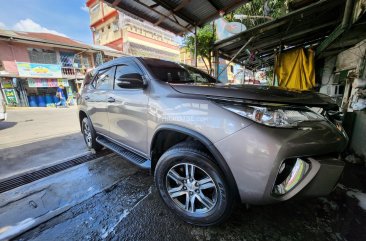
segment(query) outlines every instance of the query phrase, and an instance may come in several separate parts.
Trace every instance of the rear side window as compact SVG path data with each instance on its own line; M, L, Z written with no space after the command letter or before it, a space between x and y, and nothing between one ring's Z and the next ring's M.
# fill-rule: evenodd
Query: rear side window
M94 80L92 85L93 85L94 88L100 90L107 90L112 89L112 85L114 78L115 71L115 67L110 67L112 68L102 69L104 70L99 70L97 75Z

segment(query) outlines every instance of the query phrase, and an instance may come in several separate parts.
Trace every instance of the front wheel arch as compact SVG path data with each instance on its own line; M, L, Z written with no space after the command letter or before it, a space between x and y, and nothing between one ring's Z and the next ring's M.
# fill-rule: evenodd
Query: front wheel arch
M182 139L175 143L172 143L165 151L176 144L187 140L196 141L200 143L207 153L211 155L216 163L223 173L231 189L235 196L235 198L239 200L240 198L238 187L230 168L229 167L224 158L211 141L203 135L193 130L181 126L169 124L163 124L158 127L155 132L152 139L150 148L151 166L151 173L153 174L158 161L160 157L163 153L156 152L159 148L158 137L165 131L174 132L185 137L186 138Z
M181 142L171 148L163 154L158 163L155 172L155 183L159 191L160 196L168 207L185 221L194 225L205 226L217 225L223 222L229 217L236 202L234 194L223 173L213 160L212 156L198 149L190 142ZM174 170L174 174L169 176L170 170ZM190 168L187 166L195 166L195 169ZM195 175L198 169L200 175ZM207 193L203 192L210 191Z

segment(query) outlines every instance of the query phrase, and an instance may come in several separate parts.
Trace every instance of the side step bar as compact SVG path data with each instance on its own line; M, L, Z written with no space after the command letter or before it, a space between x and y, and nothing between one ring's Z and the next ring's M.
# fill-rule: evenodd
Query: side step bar
M138 166L143 169L150 169L151 167L151 161L136 154L127 149L120 146L102 136L97 136L96 141L100 144L116 153L128 161Z

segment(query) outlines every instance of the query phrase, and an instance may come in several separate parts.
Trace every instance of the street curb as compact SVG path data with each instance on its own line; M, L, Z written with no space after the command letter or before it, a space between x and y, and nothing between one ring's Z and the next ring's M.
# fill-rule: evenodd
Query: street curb
M6 109L9 110L27 110L25 111L34 110L48 110L65 109L77 109L77 106L69 106L68 108L64 108L48 107L19 107L7 106Z

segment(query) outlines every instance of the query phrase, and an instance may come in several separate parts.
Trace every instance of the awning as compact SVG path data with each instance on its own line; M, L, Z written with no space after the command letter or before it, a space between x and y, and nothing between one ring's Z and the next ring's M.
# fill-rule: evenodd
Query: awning
M248 47L249 51L244 51L236 57L235 62L240 63L244 62L247 67L252 69L259 68L266 65L273 65L274 55L275 49L281 46L285 49L290 49L319 43L323 40L341 23L345 6L345 0L322 0L303 8L292 12L284 16L257 26L248 30L223 40L216 42L214 48L218 53L221 58L231 59L250 38L254 36L253 40L249 43Z
M178 35L182 35L183 33L192 31L195 26L201 27L205 24L215 19L220 16L220 12L228 13L234 10L238 7L249 1L250 0L104 0L106 3L122 12L134 16L152 23L155 25L172 32Z

